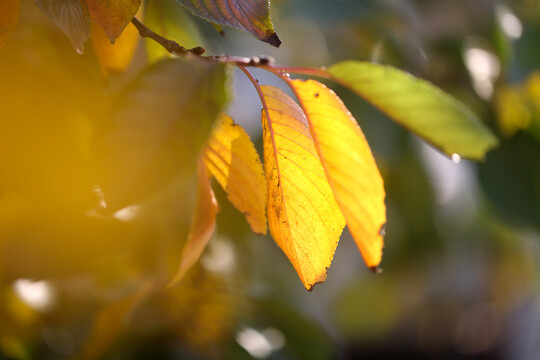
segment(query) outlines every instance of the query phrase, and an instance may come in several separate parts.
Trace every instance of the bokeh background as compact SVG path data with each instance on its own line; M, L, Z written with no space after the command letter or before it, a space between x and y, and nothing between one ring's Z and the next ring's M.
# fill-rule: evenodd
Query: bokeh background
M307 293L286 258L270 238L252 235L242 215L228 203L224 194L215 186L221 207L216 234L202 258L180 285L167 292L152 292L174 265L187 228L193 201L191 180L182 181L135 215L127 209L112 222L96 217L80 217L72 210L88 203L78 182L88 170L79 164L87 150L73 151L72 139L88 136L86 120L106 108L108 95L127 83L157 50L141 40L133 62L125 71L104 73L90 44L82 56L76 53L63 33L29 1L21 1L21 23L2 50L0 74L2 145L1 219L0 359L49 359L74 358L135 359L485 359L536 360L540 354L540 0L495 1L491 0L273 0L271 16L283 43L277 50L238 31L225 28L224 38L210 25L171 5L179 29L171 36L187 46L204 45L209 53L247 56L272 55L280 65L324 66L348 59L372 61L395 66L432 82L471 107L498 136L501 144L479 163L445 157L346 90L331 83L364 130L385 181L388 219L381 275L373 276L366 268L348 232L343 234L326 282ZM234 81L235 98L228 111L244 127L261 150L260 102L250 82L238 71ZM272 74L252 70L260 83L284 87ZM18 119L17 125L5 125L11 119Z

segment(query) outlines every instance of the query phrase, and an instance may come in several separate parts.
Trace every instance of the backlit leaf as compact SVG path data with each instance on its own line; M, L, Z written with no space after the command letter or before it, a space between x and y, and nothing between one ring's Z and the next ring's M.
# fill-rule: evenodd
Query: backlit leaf
M176 0L193 14L201 17L214 23L229 26L246 31L257 38L276 47L280 47L281 41L274 30L269 13L270 0Z
M81 53L84 49L84 44L90 36L90 21L87 10L84 3L79 0L36 0L36 3L43 13L49 17L68 37L71 43L76 50Z
M190 173L195 169L195 156L201 149L207 139L214 121L218 118L227 99L226 90L226 66L195 59L168 59L157 63L144 71L118 96L109 116L96 131L93 155L97 168L98 182L102 189L109 208L113 210L147 199L186 171Z
M141 0L85 0L87 4L91 20L99 25L104 30L111 42L114 42L120 35L124 29L130 22L137 12L141 4Z
M249 137L242 127L234 123L231 117L223 115L215 125L204 151L205 163L210 174L214 176L227 194L229 200L238 210L244 214L253 231L258 234L266 234L267 223L266 218L266 186L263 168L256 150Z
M326 270L330 265L345 223L328 182L311 136L307 120L299 106L289 97L279 89L269 86L261 86L268 111L269 119L264 111L262 117L264 136L264 164L268 189L267 213L270 231L274 239L290 260L306 288L310 291L314 285L326 280Z
M92 32L92 43L100 64L102 70L105 75L110 71L123 71L130 65L135 53L140 36L138 30L131 24L129 24L121 35L116 40L114 44L111 43L102 28L92 23L91 34Z
M383 238L381 230L386 221L386 217L384 201L385 195L383 182L366 139L356 121L336 94L324 85L314 80L292 80L293 88L304 110L310 125L312 135L328 179L340 208L345 216L350 231L368 267L375 268L379 265L382 256Z
M329 67L328 72L343 85L351 89L371 103L398 123L404 126L432 145L449 155L457 154L462 157L474 159L483 159L487 151L497 145L498 141L489 129L479 120L475 114L458 101L424 80L418 79L409 74L394 68L371 63L352 61L346 61Z
M191 226L187 241L182 252L179 269L171 281L169 282L168 287L172 287L180 281L188 270L193 266L200 257L214 233L216 222L216 217L219 207L213 191L210 184L210 178L203 159L198 162L197 177L198 182L197 187L197 198L193 214Z
M16 26L18 22L19 14L19 0L2 0L0 3L0 47L6 42L8 36L11 32Z
M192 48L198 46L205 47L205 42L191 15L184 9L176 4L174 0L153 0L146 3L145 20L145 25L157 33L164 37L175 41L186 48ZM154 62L164 57L170 57L174 56L162 46L152 39L145 39L146 48L149 61Z

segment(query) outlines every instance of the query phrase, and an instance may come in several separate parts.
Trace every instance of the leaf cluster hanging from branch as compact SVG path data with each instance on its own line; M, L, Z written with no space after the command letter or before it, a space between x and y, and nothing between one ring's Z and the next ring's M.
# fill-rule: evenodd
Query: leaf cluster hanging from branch
M205 50L198 45L189 49L147 27L135 17L141 6L141 0L37 0L38 7L67 35L75 49L82 53L84 44L92 34L94 47L103 68L125 69L134 53L134 30L180 58L156 60L152 58L151 64L117 95L113 95L106 119L93 128L90 155L93 175L111 214L122 208L148 203L184 175L196 173L198 184L190 231L180 257L179 269L167 284L174 286L198 259L212 237L219 208L211 186L211 178L215 178L233 205L244 215L254 233L265 234L267 229L293 265L306 289L324 281L343 229L347 225L367 266L376 272L381 261L386 214L384 185L373 155L359 125L339 97L327 86L313 79L303 80L291 79L289 73L327 79L347 87L398 123L447 155L481 160L487 151L497 145L496 137L467 107L429 83L392 67L357 61L346 61L324 68L292 67L277 65L269 57L247 58L231 56L202 56ZM270 19L269 2L265 0L174 0L192 13L214 23L240 29L276 47L281 44ZM251 81L260 98L262 108L263 162L245 131L226 115L231 67L238 67ZM18 0L4 0L0 5L0 46L14 28L18 17ZM248 71L248 67L257 67L278 76L294 95L295 100L279 88L259 84ZM99 41L91 26L99 26L113 45ZM119 42L127 33L128 24L131 28L129 52ZM147 0L148 8L157 14L162 0ZM111 61L120 51L124 55L119 60Z

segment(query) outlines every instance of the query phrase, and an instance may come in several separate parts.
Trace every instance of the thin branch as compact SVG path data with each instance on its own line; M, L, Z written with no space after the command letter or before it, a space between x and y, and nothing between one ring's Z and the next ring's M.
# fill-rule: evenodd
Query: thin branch
M162 46L170 53L177 56L184 56L189 54L194 55L209 61L215 61L235 65L239 67L258 67L271 72L279 76L289 73L299 74L313 76L335 80L332 76L327 73L325 68L299 67L276 65L274 59L269 56L263 56L245 57L226 55L206 56L202 56L205 52L204 47L195 47L191 49L187 49L179 44L175 41L165 38L151 30L134 17L131 21L137 29L142 37L150 38L158 43Z
M155 41L161 45L170 53L177 56L182 56L187 54L191 54L199 56L205 53L205 49L201 47L195 47L191 49L187 49L176 42L172 40L167 39L149 29L143 24L135 17L131 21L138 31L141 37L149 38Z

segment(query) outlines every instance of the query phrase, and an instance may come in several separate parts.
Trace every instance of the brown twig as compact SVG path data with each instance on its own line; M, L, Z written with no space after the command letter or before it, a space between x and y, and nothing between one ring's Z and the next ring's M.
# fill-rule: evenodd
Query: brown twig
M141 37L145 37L150 38L155 41L161 45L170 53L177 56L182 56L188 54L192 54L198 56L200 56L205 53L205 49L202 47L195 47L191 49L187 49L176 42L172 40L167 39L154 32L141 23L138 19L134 17L131 21L138 31Z
M204 47L195 47L191 49L187 49L179 44L175 41L165 38L151 30L134 17L131 21L139 32L140 36L152 39L161 45L170 53L177 56L194 55L209 61L215 61L235 65L239 67L259 67L280 76L287 73L293 73L320 77L325 78L331 78L324 68L295 67L275 65L273 57L263 55L254 57L245 57L226 55L202 56L205 52Z

